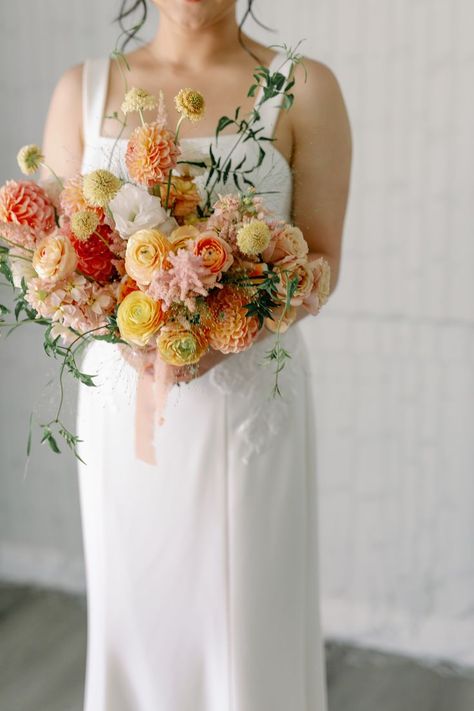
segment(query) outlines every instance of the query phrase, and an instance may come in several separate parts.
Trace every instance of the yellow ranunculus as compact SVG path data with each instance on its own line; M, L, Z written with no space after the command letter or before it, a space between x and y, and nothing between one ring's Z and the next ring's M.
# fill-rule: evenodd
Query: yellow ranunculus
M127 295L119 305L117 313L117 321L120 333L122 339L128 342L142 347L146 345L154 334L160 329L164 322L164 316L160 302L157 302L148 295L140 291L133 291Z
M202 333L188 329L178 323L176 324L169 324L160 331L157 340L157 346L161 357L166 363L177 366L196 364L208 349L208 344Z
M138 231L131 236L127 243L125 262L125 267L126 271L138 284L145 285L150 284L154 272L163 267L167 256L172 247L166 236L158 230L154 229L144 229Z

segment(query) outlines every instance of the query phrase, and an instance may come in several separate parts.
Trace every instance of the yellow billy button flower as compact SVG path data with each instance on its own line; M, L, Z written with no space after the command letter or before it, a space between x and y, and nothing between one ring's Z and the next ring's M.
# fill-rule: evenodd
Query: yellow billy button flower
M174 99L177 111L187 118L192 121L199 121L203 117L205 109L205 101L203 96L199 91L188 88L185 88L180 90Z
M270 228L264 221L255 219L241 227L237 234L237 245L242 253L248 255L257 255L262 253L269 244L271 236Z
M21 148L17 155L17 162L22 173L26 175L33 175L39 168L44 159L42 152L40 147L34 144L26 145Z
M152 110L158 106L158 102L155 96L154 96L142 88L133 87L126 93L123 101L121 107L122 112L125 114L137 111Z
M137 290L131 292L123 299L118 308L117 313L117 322L121 338L129 343L142 347L146 345L163 324L164 317L160 302L155 301L147 294L141 291Z
M103 169L99 169L87 174L83 178L83 194L88 204L94 207L105 207L112 198L116 195L122 184L121 180L108 170Z
M176 366L192 365L198 362L208 348L208 344L204 337L200 334L179 324L169 324L161 329L157 339L157 347L161 357L166 363Z
M87 240L96 229L99 223L99 219L96 213L90 210L82 210L73 214L71 218L71 229L75 236L80 240Z

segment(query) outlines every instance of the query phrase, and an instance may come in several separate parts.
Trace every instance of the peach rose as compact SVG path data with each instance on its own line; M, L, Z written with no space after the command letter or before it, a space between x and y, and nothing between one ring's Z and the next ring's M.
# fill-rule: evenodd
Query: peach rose
M285 258L290 257L300 259L304 259L308 253L309 248L301 230L297 227L292 225L286 224L283 229L276 232L272 237L268 246L263 252L262 257L266 262L276 263Z
M234 260L231 250L229 245L212 230L208 230L200 234L194 245L194 253L202 258L203 263L210 271L215 276L228 270Z
M330 265L324 257L320 257L308 263L308 267L311 269L313 276L313 287L307 296L303 298L302 304L312 315L316 315L322 306L327 302L330 291Z
M294 259L287 257L279 262L276 266L276 270L280 277L280 281L277 286L277 293L281 300L285 301L287 294L287 287L290 280L297 279L296 287L290 302L294 307L302 304L305 298L309 296L314 284L313 271L306 259Z
M77 255L70 241L67 236L58 232L54 232L40 240L34 252L32 263L35 270L40 278L55 281L65 278L75 271L77 264Z
M128 240L127 245L125 259L125 264L126 272L140 285L149 285L152 279L154 272L164 267L166 262L166 258L171 249L171 245L166 236L156 229L143 229L133 234Z

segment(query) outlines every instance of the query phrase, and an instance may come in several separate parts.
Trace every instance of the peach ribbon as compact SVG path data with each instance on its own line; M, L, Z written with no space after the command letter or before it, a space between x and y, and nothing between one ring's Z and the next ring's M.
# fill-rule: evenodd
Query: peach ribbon
M175 381L172 379L171 371L159 356L157 349L146 351L133 350L125 345L121 350L122 354L126 361L136 369L138 374L135 413L135 456L142 461L151 465L156 465L156 455L154 443L155 427L163 425L164 419L163 415L169 393Z

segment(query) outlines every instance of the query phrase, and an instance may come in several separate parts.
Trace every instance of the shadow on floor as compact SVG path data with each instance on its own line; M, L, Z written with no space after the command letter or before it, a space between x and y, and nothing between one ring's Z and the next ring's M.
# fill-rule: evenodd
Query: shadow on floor
M86 607L84 598L53 591L0 584L0 711L82 711L86 639ZM474 671L458 669L443 663L430 666L415 660L329 641L326 652L329 696L329 711L474 711Z

